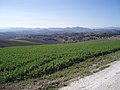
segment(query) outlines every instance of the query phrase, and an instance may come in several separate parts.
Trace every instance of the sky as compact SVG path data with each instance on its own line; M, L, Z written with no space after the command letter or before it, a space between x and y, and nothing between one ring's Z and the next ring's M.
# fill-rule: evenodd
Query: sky
M120 0L0 0L0 28L3 27L20 27L39 28L58 27L76 27L76 26L92 28L101 27L109 27L113 26L116 27L120 27Z

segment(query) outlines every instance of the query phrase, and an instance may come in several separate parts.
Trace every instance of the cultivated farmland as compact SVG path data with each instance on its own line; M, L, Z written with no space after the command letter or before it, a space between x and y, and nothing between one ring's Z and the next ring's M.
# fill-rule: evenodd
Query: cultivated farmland
M72 65L83 61L87 59L87 58L94 57L107 54L115 51L120 50L120 40L105 40L103 41L85 42L69 44L59 44L47 45L29 46L10 47L2 48L0 48L0 81L1 83L17 81L30 78L42 77L44 75L53 73L59 70L63 69Z

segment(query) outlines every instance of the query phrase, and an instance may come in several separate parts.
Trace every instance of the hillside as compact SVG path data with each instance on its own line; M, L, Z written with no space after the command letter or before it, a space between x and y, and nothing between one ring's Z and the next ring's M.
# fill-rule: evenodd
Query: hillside
M53 73L59 70L67 67L70 66L75 63L81 62L90 57L93 57L106 54L120 49L120 41L118 40L114 40L116 41L102 41L90 42L86 42L71 44L50 45L34 46L17 47L7 48L1 48L0 53L0 61L1 67L0 65L1 76L0 78L3 79L2 82L8 82L25 79L26 78L40 77L44 75L44 74L48 74ZM4 79L3 77L4 75Z
M86 60L90 58L95 57L106 55L120 50L120 40L103 40L103 41L85 42L69 44L60 44L46 45L28 46L12 47L0 48L0 81L1 85L0 86L10 82L15 83L13 82L18 82L30 79L38 78L42 78L46 75L48 75L48 76L59 71L69 67L77 63L85 62ZM93 62L91 61L92 62L88 62L85 64L89 64ZM64 76L59 76L62 77Z
M0 47L17 46L36 45L40 44L56 44L67 43L71 43L87 41L103 40L108 39L118 39L119 41L120 37L120 28L106 28L94 29L78 27L68 27L66 28L43 28L45 29L37 28L13 28L9 29L5 30L7 29L0 30L1 31L0 34ZM21 40L24 41L29 41L33 43L25 42L20 42ZM5 32L2 32L3 31Z

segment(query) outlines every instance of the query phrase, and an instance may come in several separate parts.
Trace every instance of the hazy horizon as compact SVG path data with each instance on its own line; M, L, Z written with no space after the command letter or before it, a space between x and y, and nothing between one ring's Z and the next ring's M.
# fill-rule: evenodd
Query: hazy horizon
M68 27L76 27L95 28L114 27L120 27L120 1L118 0L0 0L0 28L4 28L9 27L9 28L13 27L31 28L54 28L59 27L63 28Z

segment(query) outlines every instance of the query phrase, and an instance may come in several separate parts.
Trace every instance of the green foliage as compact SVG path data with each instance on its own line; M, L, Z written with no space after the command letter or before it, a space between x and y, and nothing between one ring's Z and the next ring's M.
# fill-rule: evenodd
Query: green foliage
M120 50L120 40L110 40L106 41L101 41L89 42L85 42L70 44L65 44L47 45L29 46L11 47L4 48L0 48L0 82L8 82L17 81L25 79L30 78L40 77L46 74L50 74L62 69L63 69L72 65L75 63L81 62L88 58L101 55L106 55L104 54L110 53L117 50Z

